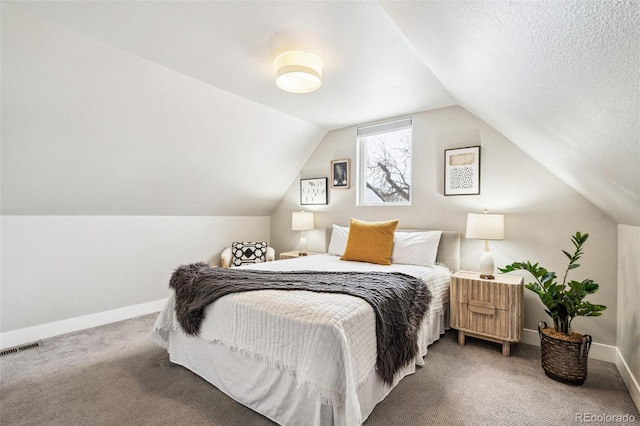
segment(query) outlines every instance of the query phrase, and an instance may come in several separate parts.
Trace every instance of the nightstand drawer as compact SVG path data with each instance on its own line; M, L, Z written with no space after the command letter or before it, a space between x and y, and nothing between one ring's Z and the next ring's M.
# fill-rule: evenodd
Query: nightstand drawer
M489 302L485 302L477 300L471 299L468 303L468 307L469 311L474 313L486 315L495 315L497 308L493 303Z
M477 306L483 306L492 309L509 310L509 285L496 283L495 281L483 280L478 278L474 280L464 279L455 290L460 293L455 295L457 302Z
M476 301L471 300L469 304L462 303L458 304L458 309L457 328L467 330L508 340L518 340L520 339L512 339L512 334L510 329L511 321L511 314L509 311L497 309L492 303Z

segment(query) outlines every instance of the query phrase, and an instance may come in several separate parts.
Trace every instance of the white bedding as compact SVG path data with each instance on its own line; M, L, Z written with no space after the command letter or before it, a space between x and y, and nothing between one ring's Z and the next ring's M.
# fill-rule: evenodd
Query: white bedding
M307 389L309 396L327 405L344 405L346 424L359 424L363 421L357 390L375 374L376 353L375 320L373 309L362 299L348 295L297 291L263 290L232 294L222 297L207 308L199 338L205 341L219 343L228 348L254 357L291 374L297 387ZM387 266L358 262L340 261L338 256L318 255L249 266L245 268L267 270L397 271L421 278L429 285L433 298L425 322L431 317L442 317L444 308L448 303L448 288L450 272L446 267L435 265L431 267L395 264ZM156 322L153 335L155 341L169 349L169 333L180 329L175 317L174 300L171 296ZM419 344L420 352L415 360L415 365L422 365L426 347L432 341L427 332L421 332Z

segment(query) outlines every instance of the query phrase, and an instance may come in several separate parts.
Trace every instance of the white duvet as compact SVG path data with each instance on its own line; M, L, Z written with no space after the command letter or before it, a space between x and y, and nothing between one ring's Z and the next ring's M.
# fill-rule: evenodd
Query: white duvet
M292 374L298 386L305 385L314 398L320 398L324 404L337 405L345 404L346 416L358 423L359 411L356 390L375 371L376 355L375 318L373 309L367 302L354 296L304 291L260 290L227 295L217 300L206 309L199 337L207 341L220 343L230 348L261 359ZM449 299L448 289L450 272L446 267L435 265L430 267L396 264L385 266L359 262L341 261L338 256L317 255L300 258L259 264L245 267L260 270L310 270L402 272L423 279L434 296L426 317L442 312ZM180 330L174 311L175 299L171 296L157 319L152 336L157 343L168 349L169 330ZM428 342L420 341L419 346L421 352L415 359L416 365L422 365Z

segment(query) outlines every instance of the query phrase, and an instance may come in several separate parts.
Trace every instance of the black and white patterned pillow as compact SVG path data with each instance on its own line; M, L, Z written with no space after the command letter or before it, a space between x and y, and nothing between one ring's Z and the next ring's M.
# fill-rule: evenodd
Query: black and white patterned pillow
M232 266L240 266L246 264L252 264L264 262L266 261L266 255L268 244L267 242L233 242L232 247Z

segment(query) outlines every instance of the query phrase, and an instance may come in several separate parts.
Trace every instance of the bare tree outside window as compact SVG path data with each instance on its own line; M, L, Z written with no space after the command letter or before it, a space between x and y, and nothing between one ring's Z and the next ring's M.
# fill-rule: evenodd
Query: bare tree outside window
M358 138L360 153L360 177L359 188L361 192L360 205L410 204L411 198L411 163L412 141L412 128L408 127L370 135Z

